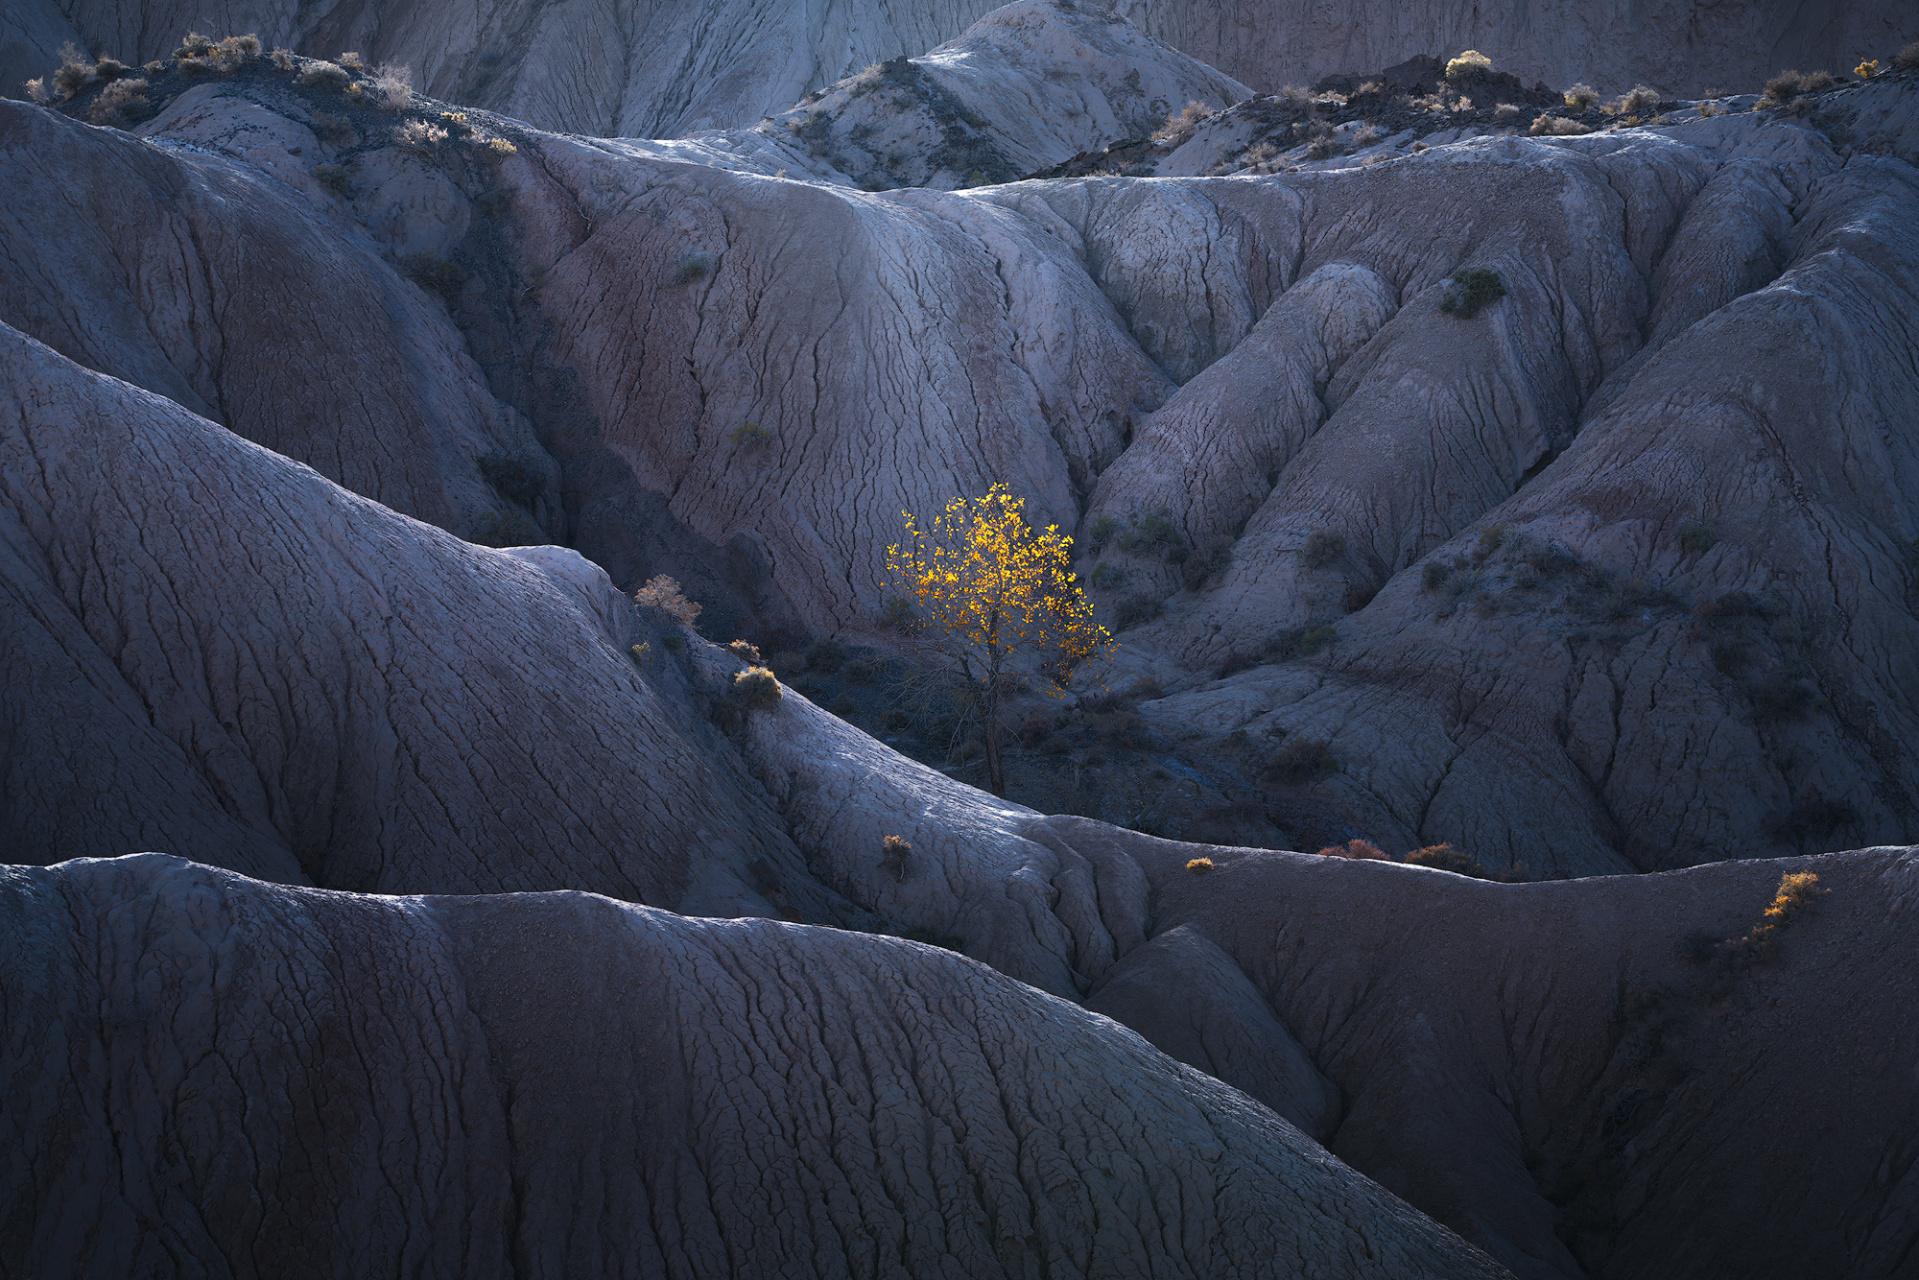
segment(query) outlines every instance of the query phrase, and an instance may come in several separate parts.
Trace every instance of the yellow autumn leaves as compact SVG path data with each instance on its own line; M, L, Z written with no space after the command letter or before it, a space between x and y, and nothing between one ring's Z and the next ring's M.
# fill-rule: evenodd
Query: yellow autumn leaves
M907 540L887 549L887 567L914 603L917 642L960 675L982 720L989 787L997 796L1006 794L999 719L1002 698L1027 664L1063 688L1079 664L1112 651L1114 640L1098 622L1070 567L1071 538L1052 525L1036 531L1025 521L1022 500L997 483L982 498L955 498L924 527L911 512L903 512Z
M1027 654L1049 678L1063 685L1076 666L1113 648L1112 636L1094 621L1092 603L1086 598L1070 568L1071 539L1052 524L1037 532L1025 522L1022 500L995 484L983 498L955 498L923 528L913 513L903 512L908 540L887 549L888 568L916 604L923 636L962 664L985 672L1001 670L1014 655Z

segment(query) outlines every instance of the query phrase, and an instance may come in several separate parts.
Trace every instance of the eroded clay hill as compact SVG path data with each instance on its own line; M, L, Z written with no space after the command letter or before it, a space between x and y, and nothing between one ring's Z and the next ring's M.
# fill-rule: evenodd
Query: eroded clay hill
M385 509L181 409L7 330L4 440L8 859L28 863L150 846L307 889L282 889L164 857L7 871L0 1039L21 1102L0 1249L93 1272L270 1274L269 1237L316 1275L385 1268L394 1256L464 1275L507 1264L596 1276L643 1256L668 1274L758 1274L764 1249L809 1259L798 1274L879 1274L883 1256L920 1275L948 1255L1026 1275L1037 1256L1061 1274L1497 1275L1412 1210L1430 1215L1522 1276L1593 1276L1796 1276L1840 1258L1846 1275L1896 1276L1919 1231L1905 1198L1916 1124L1908 1089L1911 849L1541 884L1496 885L1419 867L1176 843L1001 803L899 756L798 696L720 716L741 662L660 613L637 610L573 552L477 548ZM444 887L470 892L573 887L690 912L782 916L843 927L701 921L569 894L394 899L374 893ZM845 928L934 935L1009 975ZM1772 934L1757 938L1786 874L1818 876ZM714 1171L783 1168L774 1202ZM1116 1018L1223 1090L1058 999ZM240 492L227 522L178 517ZM884 855L884 834L910 838L903 863ZM576 1187L581 1145L604 1156Z
M1032 1275L1897 1277L1919 1242L1912 1192L1910 847L1776 861L1757 856L1909 841L1916 797L1914 428L1919 392L1919 90L1904 72L1793 104L1704 104L1586 136L1380 136L1230 175L974 183L1126 135L1157 96L1241 87L1101 14L1027 0L922 59L854 75L777 122L664 141L582 138L399 93L305 60L161 68L141 109L0 102L0 851L0 1065L10 1082L0 1269L115 1274ZM900 518L1003 481L1078 537L1086 575L1125 644L1110 682L1149 675L1171 692L1142 706L1168 770L1309 747L1287 788L1393 846L1451 839L1491 866L1580 879L1501 885L1393 863L1178 843L997 800L899 754L797 693L749 705L739 656L629 593L655 572L680 576L714 639L779 632L883 641L881 556ZM1087 119L1026 119L1071 94Z
M555 6L535 2L368 5L328 0L296 7L240 1L212 10L185 3L129 3L125 0L20 0L0 16L0 93L19 95L21 82L48 69L64 41L135 64L167 56L185 31L211 23L319 58L357 50L373 62L410 63L432 96L495 110L546 128L599 135L667 137L702 129L744 127L872 64L921 53L953 38L997 6L990 0L837 0L800 6L761 0L649 5L597 0ZM1113 10L1146 32L1264 92L1330 75L1382 68L1416 55L1478 48L1527 79L1561 88L1583 79L1615 94L1643 81L1674 95L1694 96L1759 80L1787 67L1846 69L1913 39L1908 10L1896 1L1699 7L1676 0L1645 4L1510 0L1469 7L1434 2L1325 6L1294 0L1230 3L1225 0L1120 0Z
M927 113L958 102L1003 168L1023 144L1003 122L1085 40L1104 94L1128 49L1173 83L1199 85L1204 70L1095 16L1031 0L985 21L948 60L841 86L785 123L678 144L580 140L428 105L385 110L261 61L179 92L131 136L3 104L9 231L0 287L10 322L83 364L137 382L397 509L484 541L566 541L630 589L655 571L676 573L722 631L875 637L900 516L1003 481L1079 538L1083 569L1126 644L1116 682L1151 675L1174 694L1143 709L1165 738L1223 759L1322 742L1333 765L1294 789L1392 848L1453 840L1489 866L1568 876L1900 839L1915 816L1916 772L1913 455L1919 118L1907 71L1807 101L1572 137L1479 136L1425 150L1405 136L1288 171L1144 182L1103 176L947 191L855 187L960 174ZM1504 292L1471 317L1453 309L1459 270L1495 273ZM782 153L821 169L815 181L783 176Z

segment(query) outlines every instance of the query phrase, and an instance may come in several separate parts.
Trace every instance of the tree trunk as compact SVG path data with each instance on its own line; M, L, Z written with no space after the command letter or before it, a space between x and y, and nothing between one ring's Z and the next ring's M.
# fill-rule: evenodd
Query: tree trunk
M984 742L990 792L996 796L1004 798L1006 788L997 714L999 697L996 680L990 680L980 702Z

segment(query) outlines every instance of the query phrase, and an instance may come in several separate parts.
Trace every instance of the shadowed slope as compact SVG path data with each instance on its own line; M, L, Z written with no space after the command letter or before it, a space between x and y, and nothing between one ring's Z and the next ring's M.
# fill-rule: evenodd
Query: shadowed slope
M1919 1120L1909 1070L1919 1051L1912 922L1919 850L1877 849L1799 859L1729 863L1655 875L1502 886L1416 866L1175 844L1073 818L1051 818L1028 834L1091 856L1129 856L1151 879L1154 927L1179 946L1131 959L1129 1017L1172 1053L1181 1049L1159 1031L1192 1017L1223 1079L1271 1079L1272 1051L1230 1041L1256 1022L1242 1016L1210 1023L1178 981L1196 946L1224 951L1345 1100L1328 1149L1497 1256L1518 1275L1623 1280L1901 1276L1919 1239ZM1815 873L1819 893L1756 951L1713 947L1759 926L1786 873ZM1281 1094L1309 1106L1319 1086L1297 1075ZM1216 870L1193 876L1184 866L1197 851L1212 857Z
M197 853L268 877L374 891L587 887L694 910L768 909L743 867L770 858L805 895L808 883L772 809L695 712L675 671L644 676L626 652L646 631L596 568L560 548L487 552L394 513L147 393L79 368L15 331L0 326L0 507L4 514L8 644L27 661L6 684L5 859L25 863L151 847ZM816 893L801 902L810 915L827 909Z
M139 1275L822 1277L904 1276L1495 1277L1502 1271L1236 1093L1157 1054L1125 1030L953 956L909 944L774 924L697 921L581 895L382 899L269 886L177 860L152 856L0 872L0 1070L29 1106L11 1110L13 1155L0 1175L0 1264L14 1271Z

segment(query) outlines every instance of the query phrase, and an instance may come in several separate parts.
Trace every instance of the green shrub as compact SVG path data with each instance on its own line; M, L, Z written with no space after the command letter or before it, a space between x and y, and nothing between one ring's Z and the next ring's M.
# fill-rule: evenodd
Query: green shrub
M313 176L322 187L342 197L350 196L352 188L349 170L345 166L334 163L324 163L314 166Z
M1422 568L1421 581L1425 590L1434 591L1445 585L1452 572L1449 566L1437 559L1426 561Z
M1507 289L1498 273L1488 269L1461 269L1451 273L1451 287L1440 303L1441 311L1462 319L1470 319L1476 316L1483 307L1507 295Z
M1328 624L1279 631L1267 640L1264 648L1275 660L1284 661L1300 657L1308 657L1336 641L1338 637L1336 628Z
M677 652L685 648L685 639L682 635L675 633L670 633L661 638L663 645L666 649Z
M422 250L402 255L397 264L405 274L423 287L449 297L458 293L464 282L464 274L457 265L437 255Z
M676 265L671 277L671 282L676 285L685 285L693 283L706 277L711 269L711 262L707 254L693 253L682 257Z
M310 126L315 135L320 141L336 145L350 142L355 135L351 122L346 116L335 113L313 112L310 119Z
M1104 563L1095 568L1088 578L1088 584L1095 589L1110 590L1123 585L1129 576L1128 572L1119 566L1111 563Z
M684 597L680 584L672 576L656 575L635 592L633 599L640 606L661 609L683 625L692 627L703 606Z
M1222 541L1213 544L1189 557L1182 566L1182 583L1188 591L1197 591L1204 589L1212 580L1225 572L1232 562L1231 543Z
M1142 554L1159 554L1170 561L1177 562L1185 558L1187 549L1177 529L1163 512L1153 512L1138 520L1133 531L1121 544L1123 549Z
M1163 602L1151 598L1139 597L1121 602L1115 612L1114 630L1125 630L1156 618L1164 612Z
M1111 516L1103 516L1091 524L1085 535L1085 542L1088 550L1097 553L1120 530L1120 522Z
M880 619L881 625L888 629L901 632L910 632L918 626L918 615L911 601L903 597L896 596L887 600L881 612Z
M750 709L767 709L777 705L781 700L783 692L778 680L772 671L762 666L753 666L735 674L733 681L734 692L744 706Z
M526 456L490 453L477 458L478 468L483 478L502 496L518 505L530 508L545 491L547 481L546 472Z
M1303 739L1287 743L1268 760L1261 775L1265 780L1291 786L1306 785L1337 774L1342 769L1325 740Z
M1751 662L1751 651L1743 644L1735 641L1717 643L1712 646L1710 652L1712 664L1717 671L1728 676L1738 676Z
M756 421L741 421L731 432L732 444L743 450L755 450L763 448L773 441L773 433Z
M1682 551L1687 554L1701 554L1710 549L1717 543L1717 537L1714 525L1709 521L1691 521L1681 525L1679 532L1679 544Z
M1301 550L1302 559L1308 568L1316 570L1327 568L1345 554L1347 549L1346 539L1339 533L1328 530L1317 530L1308 536Z
M1779 723L1805 719L1817 705L1819 700L1817 693L1796 676L1785 672L1778 672L1751 690L1755 721L1762 723Z
M91 123L99 126L120 127L145 114L151 105L144 92L149 82L145 79L116 79L106 86L91 105L88 118Z

